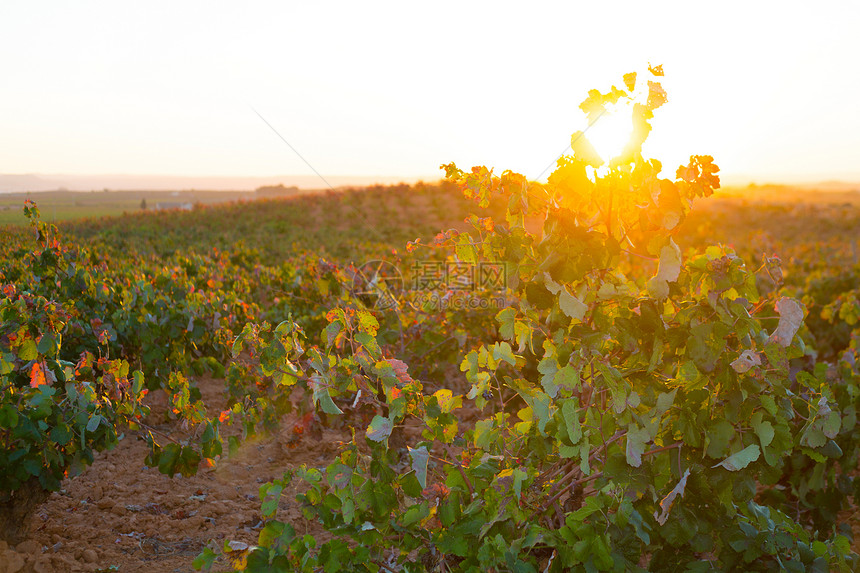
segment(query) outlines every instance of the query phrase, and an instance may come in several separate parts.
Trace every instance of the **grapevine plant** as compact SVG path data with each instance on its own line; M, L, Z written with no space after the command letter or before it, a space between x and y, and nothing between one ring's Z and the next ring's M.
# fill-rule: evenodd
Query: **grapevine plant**
M146 410L140 402L145 392L143 372L137 370L131 373L128 362L121 358L111 358L107 350L109 335L100 319L93 318L84 326L76 321L76 313L71 303L52 300L34 292L21 290L14 284L0 282L0 459L0 540L20 541L26 516L46 498L50 491L59 490L62 478L81 472L92 461L94 452L113 447L119 439L118 430L135 423ZM28 204L25 208L34 219L38 238L37 249L26 254L24 263L47 282L52 277L48 269L54 269L64 253L52 228L38 221L36 205ZM95 349L97 354L85 349L70 353L76 339Z
M505 264L508 305L498 312L487 339L468 348L460 364L461 379L431 393L384 340L378 318L355 301L329 311L319 345L307 345L302 329L290 319L278 325L247 326L232 348L235 358L253 362L285 390L300 385L323 418L336 419L364 406L375 413L367 428L357 430L328 467L294 469L259 490L266 522L256 547L226 542L223 552L235 568L248 571L749 571L848 571L859 564L846 532L836 526L836 512L858 488L849 475L858 460L856 413L860 392L855 371L844 364L835 377L823 363L798 371L797 364L815 356L801 337L805 305L775 288L760 293L756 273L779 277L772 259L756 270L725 246L684 254L673 238L696 200L719 188L718 169L710 156L693 156L668 179L659 161L641 155L654 111L667 101L659 68L648 68L652 76L638 91L635 72L605 93L593 89L580 107L591 121L620 103L631 107L634 132L623 153L605 164L580 131L572 136L572 154L561 157L546 184L533 183L517 173L445 165L446 176L481 208L501 203L505 219L470 218L475 231L440 235L432 246L448 251L451 262L471 264L487 261ZM294 479L305 483L298 497L307 518L317 520L332 538L321 544L277 518L279 498ZM208 568L218 556L208 548L195 563ZM477 420L465 424L465 412L477 412Z
M229 290L219 289L229 263L224 256L183 258L175 267L132 265L122 258L118 262L88 246L71 246L61 236L57 227L41 221L37 205L27 200L23 209L37 238L33 247L24 242L6 244L0 264L0 489L0 539L16 543L24 532L28 515L70 475L76 475L93 462L95 452L114 447L125 430L140 431L151 447L146 463L169 475L193 475L202 460L210 461L222 452L218 421L209 418L184 372L224 371L218 360L222 327L241 326L255 309L239 298L243 285L231 284ZM170 415L200 431L187 440L156 433L140 419L150 411L141 402L149 389L163 388L170 400Z

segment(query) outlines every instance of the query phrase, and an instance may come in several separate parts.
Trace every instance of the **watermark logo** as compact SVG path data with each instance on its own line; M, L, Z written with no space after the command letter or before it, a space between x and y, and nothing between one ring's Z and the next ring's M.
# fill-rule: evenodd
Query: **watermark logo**
M383 260L373 260L365 263L356 269L350 291L368 307L380 310L395 310L408 306L417 311L431 312L449 310L501 309L507 307L506 288L506 269L504 263L491 262L469 263L442 261L417 261L412 266L407 280L395 264Z
M363 301L366 306L379 310L392 310L400 308L403 296L404 282L402 274L397 266L390 262L382 260L373 260L365 263L356 269L351 286L351 294Z

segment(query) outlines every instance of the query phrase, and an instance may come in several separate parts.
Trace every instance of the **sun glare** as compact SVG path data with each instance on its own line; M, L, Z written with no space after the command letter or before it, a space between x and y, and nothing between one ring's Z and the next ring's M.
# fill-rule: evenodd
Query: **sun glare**
M598 118L585 133L586 137L603 160L607 162L621 154L630 139L632 131L632 121L631 110L628 105L607 107L607 112Z

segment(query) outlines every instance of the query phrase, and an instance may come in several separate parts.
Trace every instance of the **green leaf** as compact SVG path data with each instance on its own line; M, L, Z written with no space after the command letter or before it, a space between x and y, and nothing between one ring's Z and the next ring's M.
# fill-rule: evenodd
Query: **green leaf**
M678 367L677 382L680 383L685 390L690 391L703 388L707 381L707 378L701 374L695 364L692 360L687 360Z
M57 341L53 335L49 334L44 334L39 341L37 348L39 353L45 356L55 356L58 346Z
M259 537L259 544L263 547L272 547L277 543L284 545L290 541L295 537L295 531L291 524L276 521L270 521L261 531Z
M196 571L202 570L209 571L218 556L213 550L208 547L204 547L203 552L201 553L193 560L192 565Z
M51 440L59 445L63 446L69 443L72 437L72 434L68 425L67 424L63 424L55 427L51 430L50 434Z
M325 342L327 349L331 349L332 345L335 343L337 336L342 330L342 323L337 320L332 322L327 325L323 332L323 338Z
M143 390L144 386L144 375L141 371L137 370L133 372L133 377L132 392L135 394L139 394Z
M404 527L409 527L429 516L429 504L425 501L421 501L421 502L408 508L403 515L400 526Z
M569 438L572 444L577 444L580 440L582 436L582 429L579 418L578 409L578 399L575 397L563 402L561 410Z
M393 425L391 420L382 416L376 415L367 429L366 433L368 438L377 442L381 442L389 437L393 429Z
M510 345L506 342L502 342L493 344L493 357L496 361L503 360L512 366L516 366L516 358Z
M761 451L760 446L753 444L736 453L731 455L721 462L711 467L715 468L721 466L730 471L738 471L746 467L751 463L755 461L759 458Z
M507 340L513 340L515 335L514 329L516 313L515 309L508 307L497 313L495 319L500 324L499 333L501 337Z
M244 327L242 331L236 338L233 344L231 349L231 353L233 358L237 358L242 351L245 341L249 336L253 336L253 327L251 323L247 323Z
M101 415L96 414L90 418L86 426L86 430L89 432L93 432L97 429L103 418Z
M707 455L716 459L723 457L728 447L729 442L734 434L734 427L727 420L719 420L708 428L706 438L708 443L707 448Z
M11 404L3 404L0 408L0 428L10 429L15 428L18 424L18 410Z
M807 445L811 448L819 448L825 445L827 441L827 437L817 426L811 426L804 433L801 438L801 444Z
M314 404L318 403L323 411L328 414L339 415L343 413L333 401L329 393L329 389L325 386L321 376L315 375L311 377L310 387L311 387L313 394L313 400Z
M549 356L542 359L538 365L538 372L542 374L541 381L541 385L546 393L552 398L556 397L558 391L558 387L555 382L555 378L558 371L558 362L554 356Z
M669 293L669 282L676 282L679 276L681 267L681 253L679 248L671 238L668 245L663 246L660 252L660 257L657 274L647 282L648 291L651 297L660 300L667 298Z
M441 522L445 527L451 527L461 517L461 510L458 492L454 491L448 498L439 505L438 515Z
M353 468L342 463L333 463L326 468L327 478L330 485L337 489L344 489L349 485L353 474Z
M180 445L173 443L168 444L160 451L158 459L158 468L161 473L171 476L176 472L176 467L181 454L181 449Z
M812 549L817 557L822 557L828 553L827 546L822 542L817 540L812 542Z
M851 543L848 538L840 534L838 534L833 537L832 543L833 547L842 555L848 555L851 550Z
M827 457L835 459L841 458L843 454L842 450L836 442L831 439L820 449L820 453Z
M375 337L367 332L360 332L355 335L355 341L362 345L375 359L381 358L381 350Z
M429 459L429 453L425 445L418 448L408 448L408 451L411 458L411 468L415 471L415 475L422 489L426 488L427 471Z
M516 497L518 500L521 496L522 484L524 480L529 476L524 470L520 468L513 469L513 489Z
M760 395L761 402L766 411L773 416L776 416L778 410L775 401L773 397L767 394Z
M580 379L579 372L572 366L568 364L557 371L554 380L554 384L558 387L565 388L569 390L574 390L578 388L580 384Z
M650 435L646 428L637 428L633 429L628 429L627 436L627 441L626 452L627 462L630 466L637 467L641 467L641 457L645 450L645 446L650 440Z
M580 448L579 446L568 446L562 443L558 444L560 458L567 459L579 456Z
M4 375L8 374L14 370L15 355L10 353L2 353L0 356L0 375Z
M832 439L836 437L840 431L842 420L841 413L838 411L831 411L825 419L822 427L822 431L827 437Z
M398 481L405 494L413 498L417 498L421 496L423 490L426 486L426 480L423 486L418 480L416 476L416 472L413 470L399 477Z
M775 433L773 426L769 421L762 421L762 416L761 412L757 412L752 418L751 423L759 439L762 448L770 445L773 440Z
M818 463L822 463L826 462L826 456L814 450L805 447L801 447L801 452L808 456L813 460Z
M535 391L532 399L530 402L533 412L538 421L538 428L541 434L545 436L545 428L550 418L550 407L552 400L546 393L539 391Z
M477 260L475 247L472 243L472 237L467 233L462 233L457 237L455 250L458 258L463 262L471 264L475 264Z
M23 361L27 362L34 360L38 357L38 353L37 346L34 340L28 337L23 343L18 350L18 357Z
M713 371L717 361L726 348L726 342L725 337L731 333L731 328L723 323L706 323L695 326L690 329L692 335L687 344L688 355L692 358L699 369L708 372Z
M670 408L674 402L675 397L677 392L677 388L669 392L660 394L657 399L656 410L656 414L658 417L663 415Z
M567 526L573 528L577 528L578 523L586 519L593 514L601 511L604 506L604 502L599 496L588 496L585 500L584 504L578 509L568 514L565 520Z
M281 485L275 484L265 484L260 487L260 498L262 499L261 508L261 512L264 517L269 517L274 516L277 510L283 488Z
M176 468L180 472L182 476L187 478L195 475L201 460L200 454L190 446L183 446Z
M499 431L491 418L487 420L480 420L476 421L474 431L474 443L477 448L485 450L489 450L491 446L499 437Z
M579 447L580 453L580 471L585 475L590 475L589 457L591 452L591 448L588 440L583 440Z
M588 306L571 294L564 287L559 294L559 306L563 313L569 317L575 320L581 321L588 309Z

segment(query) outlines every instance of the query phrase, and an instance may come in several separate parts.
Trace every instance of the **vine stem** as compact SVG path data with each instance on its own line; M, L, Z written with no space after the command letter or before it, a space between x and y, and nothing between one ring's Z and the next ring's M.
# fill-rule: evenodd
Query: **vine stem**
M548 481L554 477L554 476L563 471L569 471L570 466L573 464L573 460L569 460L565 462L564 460L559 460L544 472L545 473L538 478L541 483Z
M160 431L155 428L144 423L137 421L139 422L135 422L142 427L145 431L156 434L176 444L180 444L180 442L174 438L164 432Z
M683 444L682 442L676 442L676 443L666 446L653 449L643 453L642 456L646 456L655 454L664 451L677 448L681 448Z
M574 487L594 480L599 478L603 476L603 472L597 472L589 476L584 477L573 482L570 485ZM551 504L555 504L560 497L565 493L566 489L562 489L555 494L546 502L546 506L550 506Z
M589 462L597 456L610 445L628 433L624 430L620 430L607 440L606 440L589 455ZM551 488L550 493L553 493L565 484L565 482L580 472L579 466L575 467L564 476L557 481L555 485ZM563 488L559 494L565 490Z
M390 568L384 564L378 561L373 561L373 563L377 565L381 568L392 573L397 573L396 571Z
M463 470L462 465L451 452L447 444L444 444L445 451L447 452L449 456L456 460L456 462L448 462L456 467L465 483L469 491L470 499L471 501L474 497L474 490L472 485L470 481Z
M593 453L589 455L589 461L591 461L604 450L610 445L621 438L627 434L626 430L618 430L614 435L607 440L605 440L603 444L596 449Z

